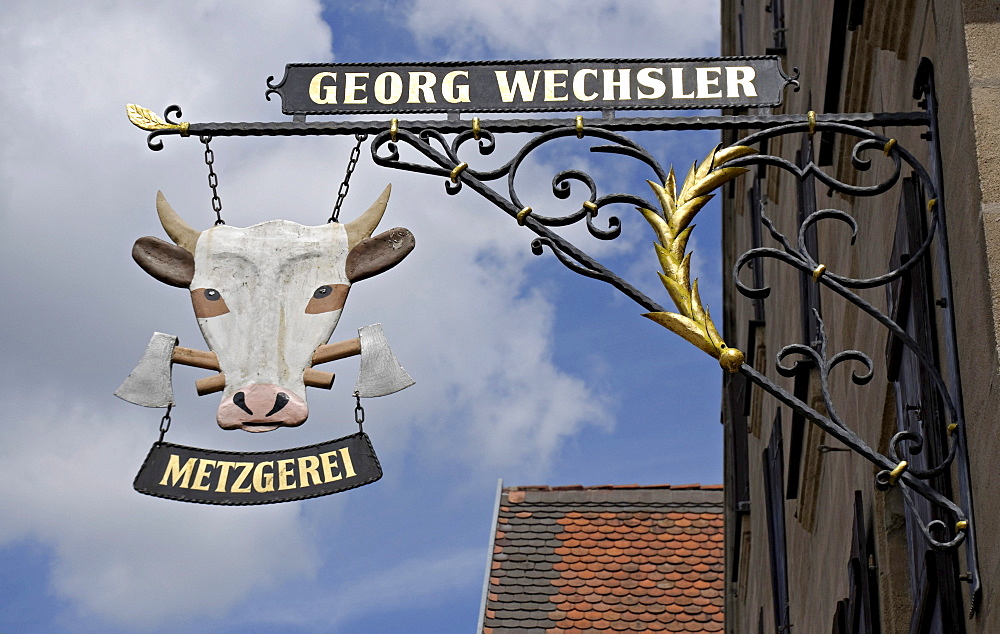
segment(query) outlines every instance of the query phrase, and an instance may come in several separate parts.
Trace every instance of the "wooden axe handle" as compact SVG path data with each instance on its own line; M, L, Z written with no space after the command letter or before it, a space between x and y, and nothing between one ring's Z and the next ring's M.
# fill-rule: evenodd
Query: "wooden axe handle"
M171 361L174 363L218 371L220 369L217 356L214 352L199 350L177 346L174 349Z
M361 353L361 342L360 338L355 338L332 344L325 344L318 347L314 353L311 364L316 365L336 360L358 355Z
M305 370L303 376L304 382L307 387L313 387L327 389L331 389L336 374L317 370L311 368ZM212 376L197 380L195 383L198 395L202 396L224 390L225 384L225 374L219 373Z

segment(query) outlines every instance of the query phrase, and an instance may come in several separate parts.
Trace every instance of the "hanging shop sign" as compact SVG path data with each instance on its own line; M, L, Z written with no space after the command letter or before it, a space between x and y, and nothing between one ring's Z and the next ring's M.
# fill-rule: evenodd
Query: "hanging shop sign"
M162 443L173 404L172 365L184 364L218 372L195 383L199 395L223 392L216 419L222 429L260 433L304 424L309 414L305 387L331 388L335 375L312 366L360 354L355 420L360 428L364 416L360 399L388 395L414 384L391 351L379 323L359 329L357 338L329 344L352 285L394 267L410 253L415 243L410 231L400 227L372 236L387 207L389 186L363 215L345 224L333 221L319 226L306 226L284 220L274 220L241 229L220 222L205 231L195 231L171 207L160 193L156 205L160 221L172 243L151 236L136 240L131 254L140 267L160 282L187 290L209 351L180 347L176 336L155 332L139 364L114 394L139 406L168 408L160 435L134 485L139 492L181 500L221 504L258 504L313 497L352 488L377 480L382 472L364 432L324 445L259 454L222 453Z
M305 499L352 489L381 479L382 471L367 434L359 433L324 443L275 452L239 453L207 450L162 442L154 444L134 482L135 490L149 495L182 501L223 505L242 505L281 502Z
M284 77L276 86L269 77L267 93L279 94L284 114L394 114L448 112L502 112L579 111L609 109L700 109L780 106L783 88L795 80L784 73L776 56L687 59L597 60L566 60L374 64L287 64Z

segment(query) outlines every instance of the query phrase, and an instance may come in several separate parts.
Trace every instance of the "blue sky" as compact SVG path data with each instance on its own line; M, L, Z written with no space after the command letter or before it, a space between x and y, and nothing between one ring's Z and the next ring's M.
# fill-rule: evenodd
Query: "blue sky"
M721 482L720 371L715 361L641 316L642 309L610 287L572 274L550 255L530 255L531 234L470 190L448 197L439 178L380 169L363 155L343 211L345 219L365 208L388 181L394 188L384 226L408 226L417 238L417 249L403 264L353 291L334 340L352 337L357 327L381 321L395 352L418 383L404 392L367 403L367 428L386 474L380 483L305 502L250 508L202 507L140 496L131 489L132 479L155 436L160 412L122 403L111 394L131 369L153 330L177 334L183 346L204 347L184 293L151 280L128 257L136 237L162 234L152 206L157 189L199 230L213 220L199 142L169 138L163 152L153 153L123 115L126 102L158 110L177 102L189 121L282 120L278 103L263 100L264 80L289 62L700 56L717 54L718 9L686 2L431 2L193 2L184 8L112 1L95 5L55 1L6 3L0 10L0 105L9 124L0 129L0 235L3 295L0 377L0 632L466 632L476 625L497 478L509 485ZM278 217L319 225L329 214L353 138L215 140L224 218L238 227ZM314 443L352 433L354 360L341 361L334 390L309 395L313 414L303 428L256 435L221 431L213 420L219 396L196 397L191 385L204 371L178 367L174 379L178 403L168 441L205 447L256 451ZM548 190L551 176L572 164L591 169L602 193L626 190L646 196L649 173L625 159L594 157L580 142L538 152L524 170L522 187L536 210L560 209ZM635 210L622 206L623 238L602 244L573 229L576 243L662 304L669 301L657 280L652 234ZM703 210L691 246L708 305L721 315L718 207ZM716 133L640 135L659 161L684 171L719 141ZM495 157L509 158L527 138L500 139Z

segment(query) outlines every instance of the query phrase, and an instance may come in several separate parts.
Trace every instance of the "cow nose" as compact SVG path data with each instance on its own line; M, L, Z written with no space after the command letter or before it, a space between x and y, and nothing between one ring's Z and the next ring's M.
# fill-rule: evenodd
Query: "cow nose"
M218 424L225 429L241 429L252 432L270 431L281 426L296 426L302 424L308 416L308 408L304 400L292 392L273 384L252 384L241 389L221 402L217 415Z

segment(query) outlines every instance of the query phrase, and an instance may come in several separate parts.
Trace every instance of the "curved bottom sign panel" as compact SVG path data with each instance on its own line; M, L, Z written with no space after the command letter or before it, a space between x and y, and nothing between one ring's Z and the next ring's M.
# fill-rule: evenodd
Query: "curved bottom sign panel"
M208 450L162 442L154 443L134 482L134 487L139 493L187 502L223 505L256 505L307 499L356 488L380 480L382 471L368 436L363 432L319 444L277 451L245 453Z

